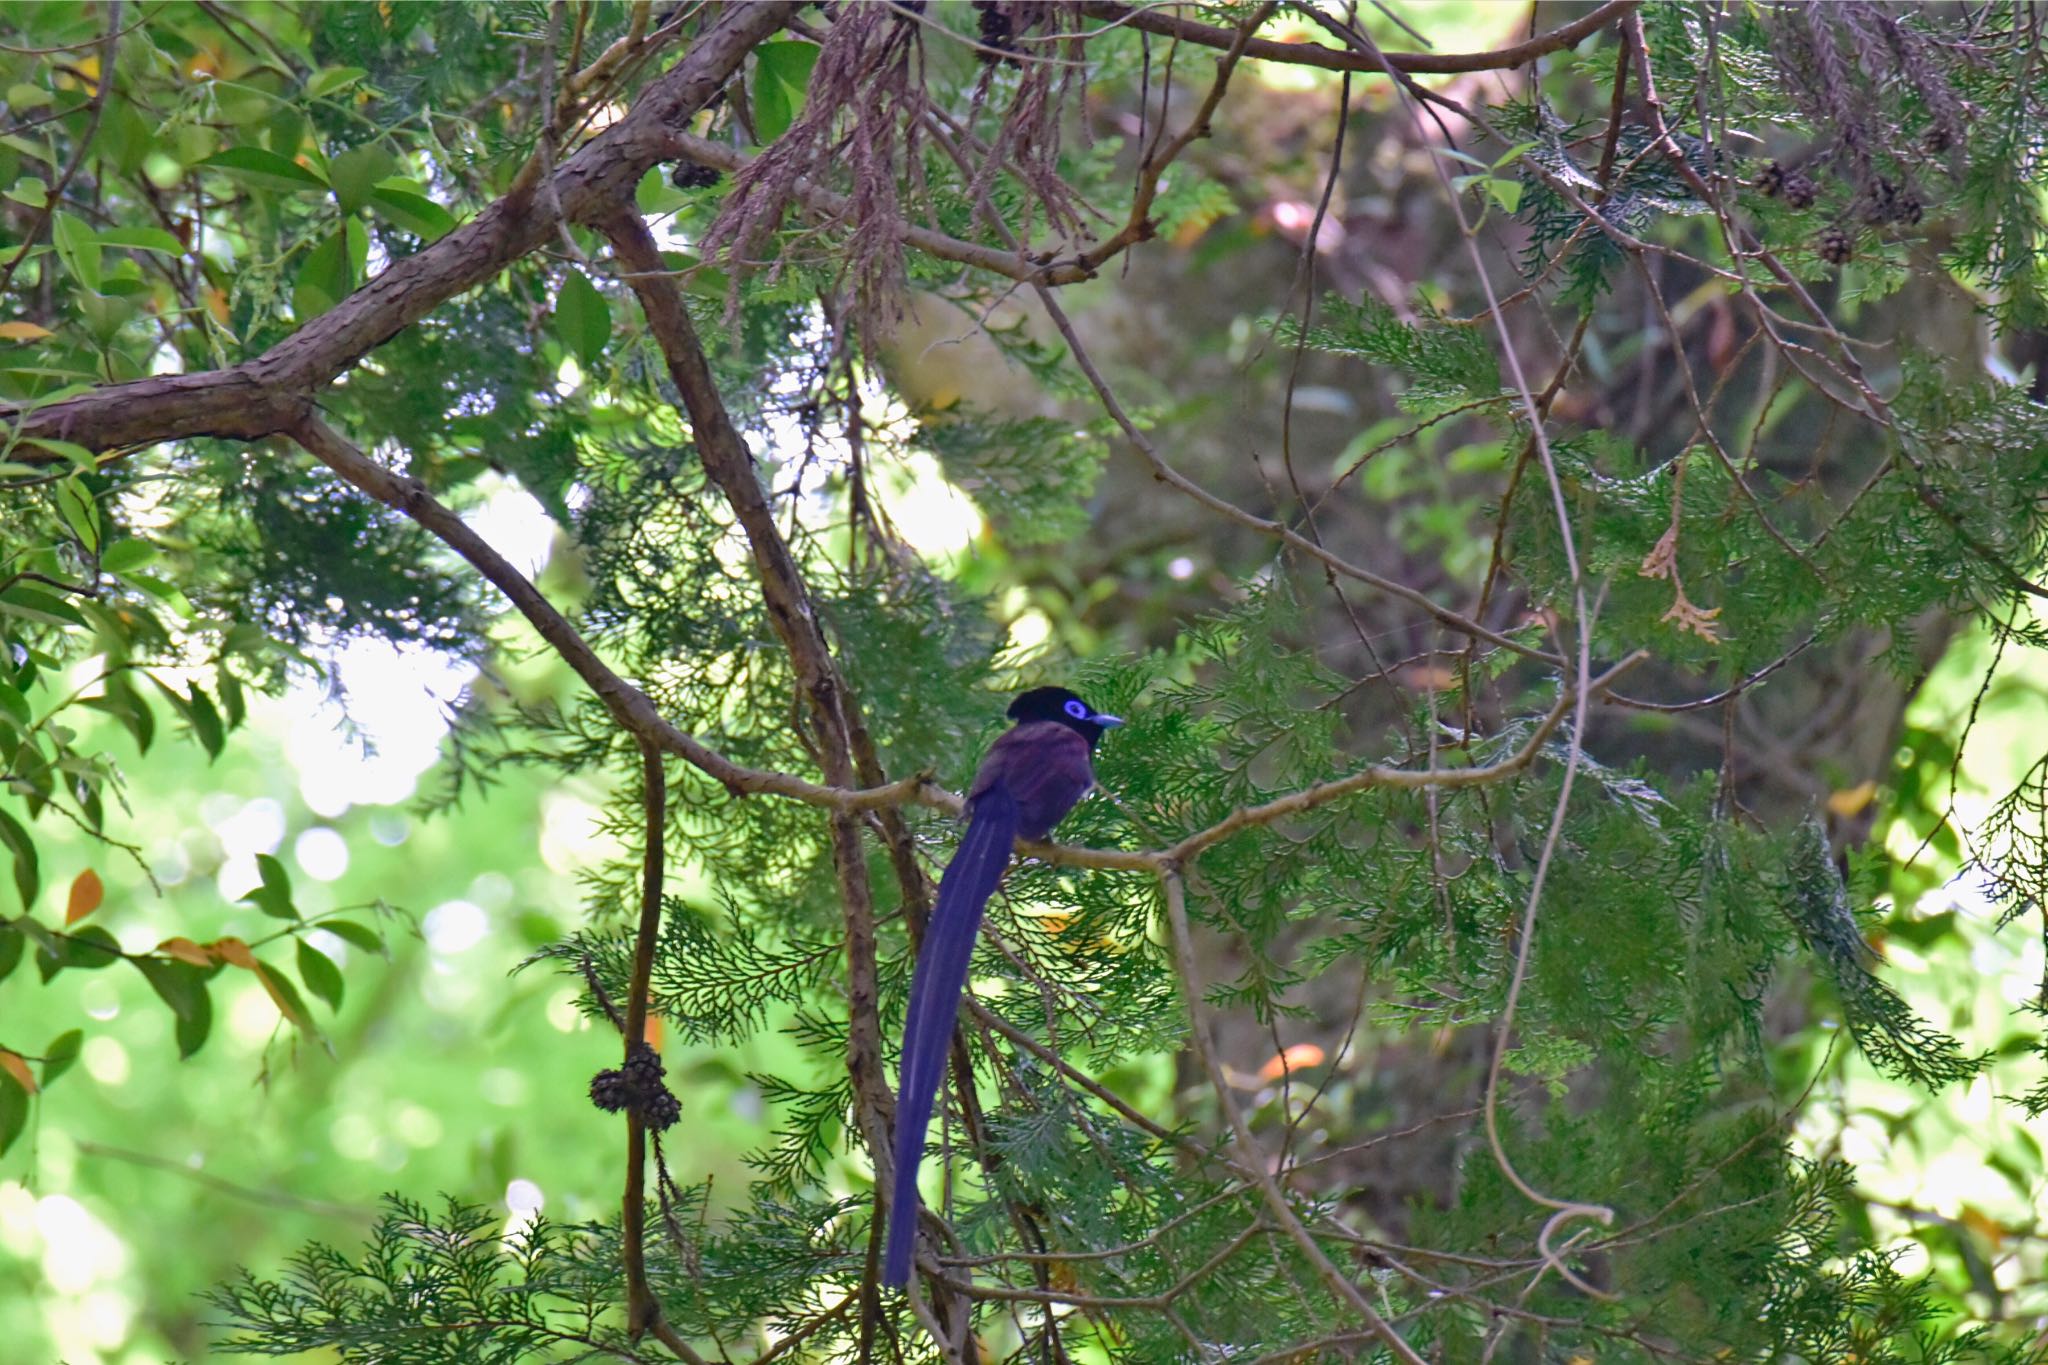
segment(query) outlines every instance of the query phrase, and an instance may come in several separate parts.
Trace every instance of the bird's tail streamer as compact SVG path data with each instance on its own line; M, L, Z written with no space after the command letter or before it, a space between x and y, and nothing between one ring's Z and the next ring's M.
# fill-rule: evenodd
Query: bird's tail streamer
M983 911L1007 867L1020 818L1015 798L998 786L975 798L968 830L941 879L936 907L927 927L916 964L901 1053L895 1140L895 1180L882 1273L883 1284L902 1287L910 1277L919 1204L917 1174L935 1101L944 1076L956 1017Z

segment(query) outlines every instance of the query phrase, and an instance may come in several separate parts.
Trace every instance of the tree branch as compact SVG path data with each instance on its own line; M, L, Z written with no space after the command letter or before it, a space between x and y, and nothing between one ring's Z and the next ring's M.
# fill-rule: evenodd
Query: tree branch
M253 439L292 430L309 396L382 344L450 298L483 282L555 236L563 220L577 221L628 200L641 174L669 154L668 127L698 110L722 89L754 46L779 28L798 6L788 0L759 0L729 7L671 70L651 85L625 117L561 163L547 182L547 194L506 195L466 224L390 268L259 356L223 370L147 379L103 387L50 405L0 405L0 423L14 424L19 438L52 437L103 451L201 435ZM57 458L26 448L11 457L28 462Z
M1383 54L1384 65L1402 73L1443 74L1509 69L1575 45L1604 26L1637 8L1642 0L1611 0L1583 17L1519 44L1491 51L1472 53L1391 52ZM1086 0L1080 8L1090 16L1199 45L1228 50L1238 40L1235 30L1204 24L1153 8L1139 8L1103 0ZM1311 44L1252 38L1244 47L1244 55L1258 60L1337 71L1382 72L1382 62L1363 54Z

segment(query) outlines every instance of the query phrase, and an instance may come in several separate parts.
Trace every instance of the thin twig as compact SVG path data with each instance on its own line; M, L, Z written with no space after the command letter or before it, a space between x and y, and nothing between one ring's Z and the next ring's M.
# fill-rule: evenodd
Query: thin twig
M50 224L63 196L91 150L111 89L115 73L115 48L122 31L119 23L122 0L108 0L105 32L100 41L99 68L88 109L88 120L67 163L55 183L46 193L45 200L35 220L23 237L21 247L0 271L0 296L6 293L16 272L38 243L45 228Z

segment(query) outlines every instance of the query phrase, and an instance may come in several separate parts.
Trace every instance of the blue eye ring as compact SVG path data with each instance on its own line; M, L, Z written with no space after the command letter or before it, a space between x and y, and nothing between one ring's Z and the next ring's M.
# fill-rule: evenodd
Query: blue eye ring
M1090 718L1089 708L1080 699L1065 701L1063 708L1066 714L1074 719L1086 721Z

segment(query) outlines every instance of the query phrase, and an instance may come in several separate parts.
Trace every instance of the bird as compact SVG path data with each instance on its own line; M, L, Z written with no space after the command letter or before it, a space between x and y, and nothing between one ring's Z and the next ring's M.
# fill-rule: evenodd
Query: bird
M968 830L945 870L917 958L900 1057L893 1196L889 1212L882 1282L900 1288L908 1283L912 1263L919 1201L917 1174L934 1105L944 1075L957 1012L984 907L1007 869L1015 839L1043 840L1094 785L1092 754L1104 731L1124 724L1120 717L1097 711L1066 687L1043 686L1020 693L1006 713L1016 723L989 747L967 796Z

